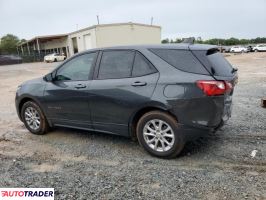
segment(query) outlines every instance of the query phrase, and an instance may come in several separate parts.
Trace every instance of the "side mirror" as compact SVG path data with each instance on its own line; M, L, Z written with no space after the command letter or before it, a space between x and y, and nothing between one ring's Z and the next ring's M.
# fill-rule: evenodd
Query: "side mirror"
M53 73L50 73L46 75L43 77L44 80L48 82L52 82L54 80Z

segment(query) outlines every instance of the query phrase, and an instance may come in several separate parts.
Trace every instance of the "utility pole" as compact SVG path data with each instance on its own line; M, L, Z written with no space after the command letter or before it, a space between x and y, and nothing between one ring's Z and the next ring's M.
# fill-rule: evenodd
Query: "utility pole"
M151 25L153 25L153 17L151 17Z
M98 26L100 24L99 20L99 16L97 14L97 20Z

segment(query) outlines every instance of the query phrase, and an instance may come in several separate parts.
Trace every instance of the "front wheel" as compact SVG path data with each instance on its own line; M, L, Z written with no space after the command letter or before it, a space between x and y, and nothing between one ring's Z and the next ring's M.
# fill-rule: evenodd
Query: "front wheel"
M38 105L34 102L30 101L27 102L22 105L21 116L26 127L30 132L34 134L41 135L46 133L49 127L48 123L42 111Z
M177 156L181 152L183 148L185 143L182 135L178 129L178 125L177 120L170 115L164 112L158 111L153 111L143 115L140 119L137 125L137 135L139 143L143 146L145 150L149 152L152 155L159 157L168 158L172 158Z

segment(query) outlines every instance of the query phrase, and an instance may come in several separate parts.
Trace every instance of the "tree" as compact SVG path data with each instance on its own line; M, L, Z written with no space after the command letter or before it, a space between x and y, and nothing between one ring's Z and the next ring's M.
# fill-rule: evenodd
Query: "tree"
M229 46L234 45L242 45L255 44L266 43L266 37L258 37L254 39L243 39L233 38L233 37L228 39L214 38L206 40L202 40L201 37L198 37L195 41L195 43L204 44L221 45ZM174 42L172 39L165 38L167 39L162 40L162 43L179 43L183 40L177 38Z
M1 38L0 49L0 53L3 54L13 54L17 53L17 45L19 42L20 41L18 37L14 35L10 34L8 34L6 35Z
M164 39L160 42L164 44L166 43L169 43L169 39L167 38L165 39Z

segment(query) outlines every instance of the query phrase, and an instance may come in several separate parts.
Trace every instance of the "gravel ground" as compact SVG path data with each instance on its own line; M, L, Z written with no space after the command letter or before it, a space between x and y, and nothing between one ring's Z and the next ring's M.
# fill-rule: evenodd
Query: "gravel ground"
M126 138L98 133L58 128L43 136L31 135L17 118L14 103L15 88L23 81L43 75L55 67L56 63L49 64L39 63L4 66L0 66L0 160L0 187L55 187L56 199L205 199L266 199L266 109L260 108L260 98L266 95L266 53L248 53L250 54L232 55L226 57L231 63L239 68L239 83L235 89L233 113L229 122L218 132L186 145L182 155L175 159L167 160L150 157L137 143ZM251 154L252 150L257 150L256 156L252 159Z

